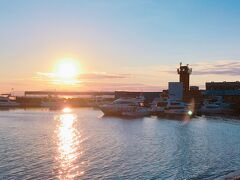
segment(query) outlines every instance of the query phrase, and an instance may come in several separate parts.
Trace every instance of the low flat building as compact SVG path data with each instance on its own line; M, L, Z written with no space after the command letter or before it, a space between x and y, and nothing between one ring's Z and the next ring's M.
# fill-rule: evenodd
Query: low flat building
M240 83L239 81L233 82L227 82L223 81L225 82L207 82L206 85L206 90L240 90Z
M222 96L226 102L233 103L237 105L238 107L240 104L240 82L238 81L234 82L207 82L206 85L206 90L204 93L205 96L211 96L209 97L216 96Z

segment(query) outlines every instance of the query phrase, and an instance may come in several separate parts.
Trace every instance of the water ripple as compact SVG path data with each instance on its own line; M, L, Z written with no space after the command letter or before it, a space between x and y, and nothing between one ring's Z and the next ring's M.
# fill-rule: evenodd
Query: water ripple
M230 174L240 170L240 122L235 120L210 119L209 117L197 118L189 122L185 122L152 118L144 118L136 120L124 120L119 118L107 117L100 117L102 113L97 110L85 108L65 112L59 111L52 112L44 110L0 112L0 179L210 179L221 178L230 173Z

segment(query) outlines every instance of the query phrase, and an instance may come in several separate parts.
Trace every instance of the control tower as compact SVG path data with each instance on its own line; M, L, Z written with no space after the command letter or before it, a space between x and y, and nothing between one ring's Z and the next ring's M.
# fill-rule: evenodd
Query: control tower
M183 89L185 93L189 91L190 75L192 73L192 69L190 68L189 68L188 64L185 66L182 65L182 63L180 63L180 67L177 70L178 73L180 78L180 81L183 85Z

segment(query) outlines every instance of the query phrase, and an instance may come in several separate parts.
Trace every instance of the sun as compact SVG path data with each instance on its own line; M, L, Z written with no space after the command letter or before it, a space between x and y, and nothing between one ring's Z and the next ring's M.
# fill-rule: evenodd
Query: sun
M76 78L79 72L78 72L79 70L76 64L75 62L74 64L74 61L70 59L68 59L60 61L56 68L56 70L55 75L59 78L65 80L63 79L70 80Z
M55 66L52 75L53 79L53 83L55 84L62 85L76 85L80 83L82 83L81 82L78 77L78 76L81 72L81 69L80 69L78 60L69 58L65 58L58 61Z

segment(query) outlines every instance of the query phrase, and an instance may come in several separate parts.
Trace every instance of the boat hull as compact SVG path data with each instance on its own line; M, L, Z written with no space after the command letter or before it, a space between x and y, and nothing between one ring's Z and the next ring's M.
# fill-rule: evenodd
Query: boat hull
M151 114L149 110L146 108L140 107L142 108L132 107L133 106L125 107L119 107L103 106L99 106L100 110L105 114L103 115L112 116L117 116L134 117L138 117L149 116Z
M233 114L234 112L234 110L230 109L222 109L218 108L220 109L209 109L211 110L207 109L200 109L199 114L208 115L224 115Z
M0 108L9 108L14 107L18 107L21 105L18 103L13 102L9 103L0 103Z
M149 110L147 109L141 109L131 112L122 112L122 116L131 117L141 117L150 116L151 114Z
M104 115L111 116L120 116L123 114L121 112L113 110L102 108L100 108L101 110L104 114Z

